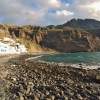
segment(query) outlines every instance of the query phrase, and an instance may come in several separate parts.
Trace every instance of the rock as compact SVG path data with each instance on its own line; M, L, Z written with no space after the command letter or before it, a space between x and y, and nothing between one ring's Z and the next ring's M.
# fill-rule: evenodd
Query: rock
M64 96L64 100L69 100L67 96Z
M49 95L49 93L50 92L46 91L46 95Z
M34 96L34 100L39 100L39 99L35 94Z
M80 100L83 100L82 96L79 94L77 94L77 98Z
M97 69L100 70L100 67Z
M80 62L79 66L82 70L83 65L82 67L82 62L81 64Z
M16 82L16 78L14 77L11 79L15 82Z
M51 97L51 100L55 100L55 96L53 94Z
M61 95L64 96L64 91L61 91Z
M27 83L31 86L33 86L33 82L32 83L31 81Z
M45 99L47 100L53 100L49 97L47 98Z
M22 94L20 92L19 94L19 98L20 96L19 100L25 100Z
M100 100L100 96L96 97L99 99L97 100Z
M44 100L45 96L43 93L41 93L40 100Z
M4 95L5 99L6 99L11 98L9 100L31 100L71 100L86 100L95 98L99 100L100 88L100 84L96 83L98 79L99 82L99 70L95 69L96 70L89 69L89 70L73 68L71 66L67 67L68 66L62 66L55 64L56 65L38 62L33 61L27 64L27 65L22 62L23 59L26 59L25 56L22 58L21 59L19 58L21 57L17 58L21 60L17 61L22 63L20 65L20 66L18 65L17 64L15 68L11 68L11 66L6 65L2 66L8 69L9 69L10 74L7 75L10 76L0 80L0 96L3 97ZM42 81L41 79L41 74L43 77ZM85 72L85 75L81 75L84 74ZM91 76L94 75L93 77ZM5 96L8 96L8 98L7 97ZM2 100L1 97L0 99ZM1 69L1 65L0 67ZM10 71L11 69L11 73Z
M100 81L100 75L97 75L96 78L96 80Z
M72 79L68 78L67 83L70 84L74 84L74 81Z
M28 94L33 88L33 83L32 82L28 82L26 94Z
M31 90L30 86L27 86L27 88L26 95L27 93L28 95Z
M6 77L8 77L6 76L10 73L9 72L8 70L4 70L0 71L0 78L2 79Z

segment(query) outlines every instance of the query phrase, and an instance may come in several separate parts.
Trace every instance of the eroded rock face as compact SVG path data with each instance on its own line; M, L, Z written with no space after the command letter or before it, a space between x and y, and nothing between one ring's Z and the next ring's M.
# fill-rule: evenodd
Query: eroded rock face
M63 30L62 32L52 31L48 31L48 33L46 37L41 41L41 45L49 48L54 49L61 52L71 52L86 51L94 51L96 50L97 38L93 36L89 33L87 32L81 31L74 29L70 29L72 30L65 30L65 31ZM100 41L99 38L98 41Z
M90 32L85 31L81 29L77 29L65 27L61 29L50 29L38 27L28 26L20 26L22 27L17 26L1 25L0 26L0 30L2 30L0 34L2 35L0 37L10 37L14 39L20 39L26 42L22 42L25 43L29 46L28 44L32 43L32 45L29 45L34 47L34 43L40 47L40 48L44 50L44 48L46 48L62 52L70 52L87 51L99 51L100 49L100 38L99 36L95 34L91 34Z

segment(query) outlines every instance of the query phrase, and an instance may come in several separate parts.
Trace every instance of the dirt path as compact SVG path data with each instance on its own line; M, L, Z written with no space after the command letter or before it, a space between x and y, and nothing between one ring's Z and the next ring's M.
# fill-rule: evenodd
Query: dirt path
M5 64L7 61L8 63L8 60L12 57L10 56L6 56L4 57L0 57L0 65Z
M7 63L9 60L9 59L18 57L20 55L9 55L5 56L0 56L0 65Z

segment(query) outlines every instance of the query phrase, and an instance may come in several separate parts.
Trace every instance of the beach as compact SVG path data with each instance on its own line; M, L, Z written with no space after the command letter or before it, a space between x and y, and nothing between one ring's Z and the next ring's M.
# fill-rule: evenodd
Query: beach
M0 65L0 99L3 100L100 100L100 69L89 69L75 68L68 65L69 66L62 65L61 67L59 64L40 62L33 60L25 60L31 57L33 57L33 55L22 55L14 58L14 57L9 59L4 63Z

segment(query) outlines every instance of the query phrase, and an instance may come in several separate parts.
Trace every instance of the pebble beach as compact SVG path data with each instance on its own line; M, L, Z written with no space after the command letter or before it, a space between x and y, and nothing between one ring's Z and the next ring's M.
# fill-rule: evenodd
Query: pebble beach
M64 66L65 65L61 66L58 64L53 64L42 62L38 62L33 60L29 61L31 60L26 61L26 59L30 57L32 55L24 55L14 58L10 59L5 63L0 65L0 100L100 100L100 69L89 69L75 68L68 65Z

